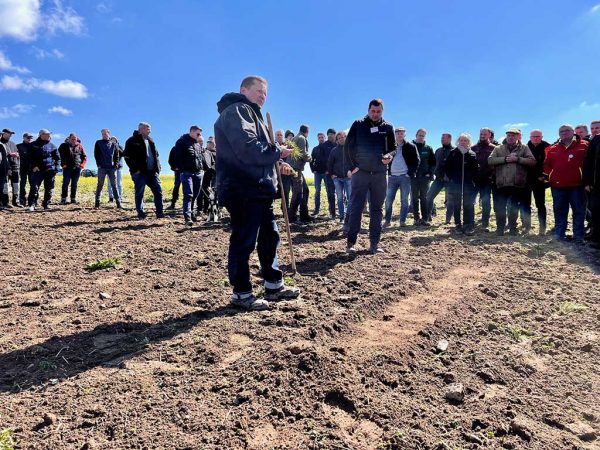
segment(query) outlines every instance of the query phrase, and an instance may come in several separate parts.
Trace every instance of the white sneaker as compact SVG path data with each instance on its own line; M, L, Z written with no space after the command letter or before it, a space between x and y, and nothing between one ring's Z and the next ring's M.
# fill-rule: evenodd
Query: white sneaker
M269 303L265 300L261 298L256 298L252 293L244 294L238 294L234 293L231 297L230 302L233 306L240 307L244 309L256 311L265 310L269 309Z
M35 211L35 205L32 204L28 209L28 210L32 212Z

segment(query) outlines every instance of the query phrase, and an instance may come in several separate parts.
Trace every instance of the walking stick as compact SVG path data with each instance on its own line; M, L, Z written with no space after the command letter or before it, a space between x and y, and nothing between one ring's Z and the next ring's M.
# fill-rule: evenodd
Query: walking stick
M278 161L275 165L281 197L282 207L288 242L290 253L292 270L295 275L297 272L290 229L289 219L288 214L288 209L285 197L283 182L280 169ZM269 137L272 143L275 143L273 128L270 114L268 111L266 114L268 129Z

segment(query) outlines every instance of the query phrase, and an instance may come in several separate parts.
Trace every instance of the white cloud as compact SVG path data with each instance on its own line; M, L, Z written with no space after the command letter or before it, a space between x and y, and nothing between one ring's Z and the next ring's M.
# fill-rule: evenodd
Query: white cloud
M21 104L17 104L11 107L0 107L0 119L7 119L16 118L31 111L34 107L34 105Z
M590 14L594 14L600 11L600 4L597 4L591 8L589 12Z
M32 51L37 59L40 60L53 58L58 59L63 59L65 56L65 54L59 50L55 48L51 50L46 50L36 47L32 47Z
M0 20L0 37L9 37L26 42L35 41L41 31L53 35L59 32L78 35L83 33L85 26L84 18L77 13L73 8L64 6L61 0L44 0L43 5L41 0L0 0L0 11L2 11L2 20ZM47 4L51 5L42 11L42 6Z
M65 135L61 133L52 133L52 136L51 136L54 141L59 141L65 138Z
M30 72L27 68L13 65L13 64L5 54L1 51L0 52L0 70L9 71L13 71L18 73L25 74Z
M5 36L14 38L18 40L27 42L35 40L36 36L36 31L39 25L41 16L40 9L40 0L0 0L0 11L2 11L2 18L0 21L0 38Z
M519 122L515 123L508 123L502 126L506 129L511 128L518 128L520 129L529 126L529 123L523 122Z
M48 108L48 113L54 113L59 114L65 116L70 116L74 113L70 110L62 106L55 106L49 109Z
M584 101L579 104L579 108L581 109L585 109L587 110L600 108L600 102L596 103L591 103L591 104L586 101Z
M48 17L45 19L46 27L51 34L56 34L57 30L66 33L78 35L83 33L84 29L84 18L78 14L73 8L63 6L62 0L53 0L54 6L50 9Z
M109 3L105 2L101 2L96 5L96 9L99 13L104 14L110 13L112 10L112 5Z
M63 97L77 98L79 99L88 98L87 87L80 83L70 80L61 80L57 81L47 80L42 80L34 78L23 79L18 76L11 76L5 75L0 81L0 90L22 90L28 92L35 90L39 90L51 94Z

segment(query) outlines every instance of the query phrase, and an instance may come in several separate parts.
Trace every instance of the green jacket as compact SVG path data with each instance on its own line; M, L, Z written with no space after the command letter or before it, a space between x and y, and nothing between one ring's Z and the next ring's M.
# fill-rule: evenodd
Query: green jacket
M488 159L489 166L493 167L495 171L496 186L499 188L506 187L525 187L528 173L536 164L536 160L528 146L518 142L515 147L511 151L506 144L502 144L495 147ZM511 154L516 154L519 158L516 163L507 163L506 158Z

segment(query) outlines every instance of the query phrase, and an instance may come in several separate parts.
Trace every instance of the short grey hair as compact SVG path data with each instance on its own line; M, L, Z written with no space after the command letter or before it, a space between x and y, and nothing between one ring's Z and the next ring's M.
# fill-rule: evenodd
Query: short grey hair
M458 137L455 144L457 147L459 144L459 140L463 137L467 139L469 143L469 148L472 144L472 138L470 134L465 132L463 133L461 133Z
M142 128L151 128L151 125L149 123L145 122L139 122L138 126L138 130L140 130Z

